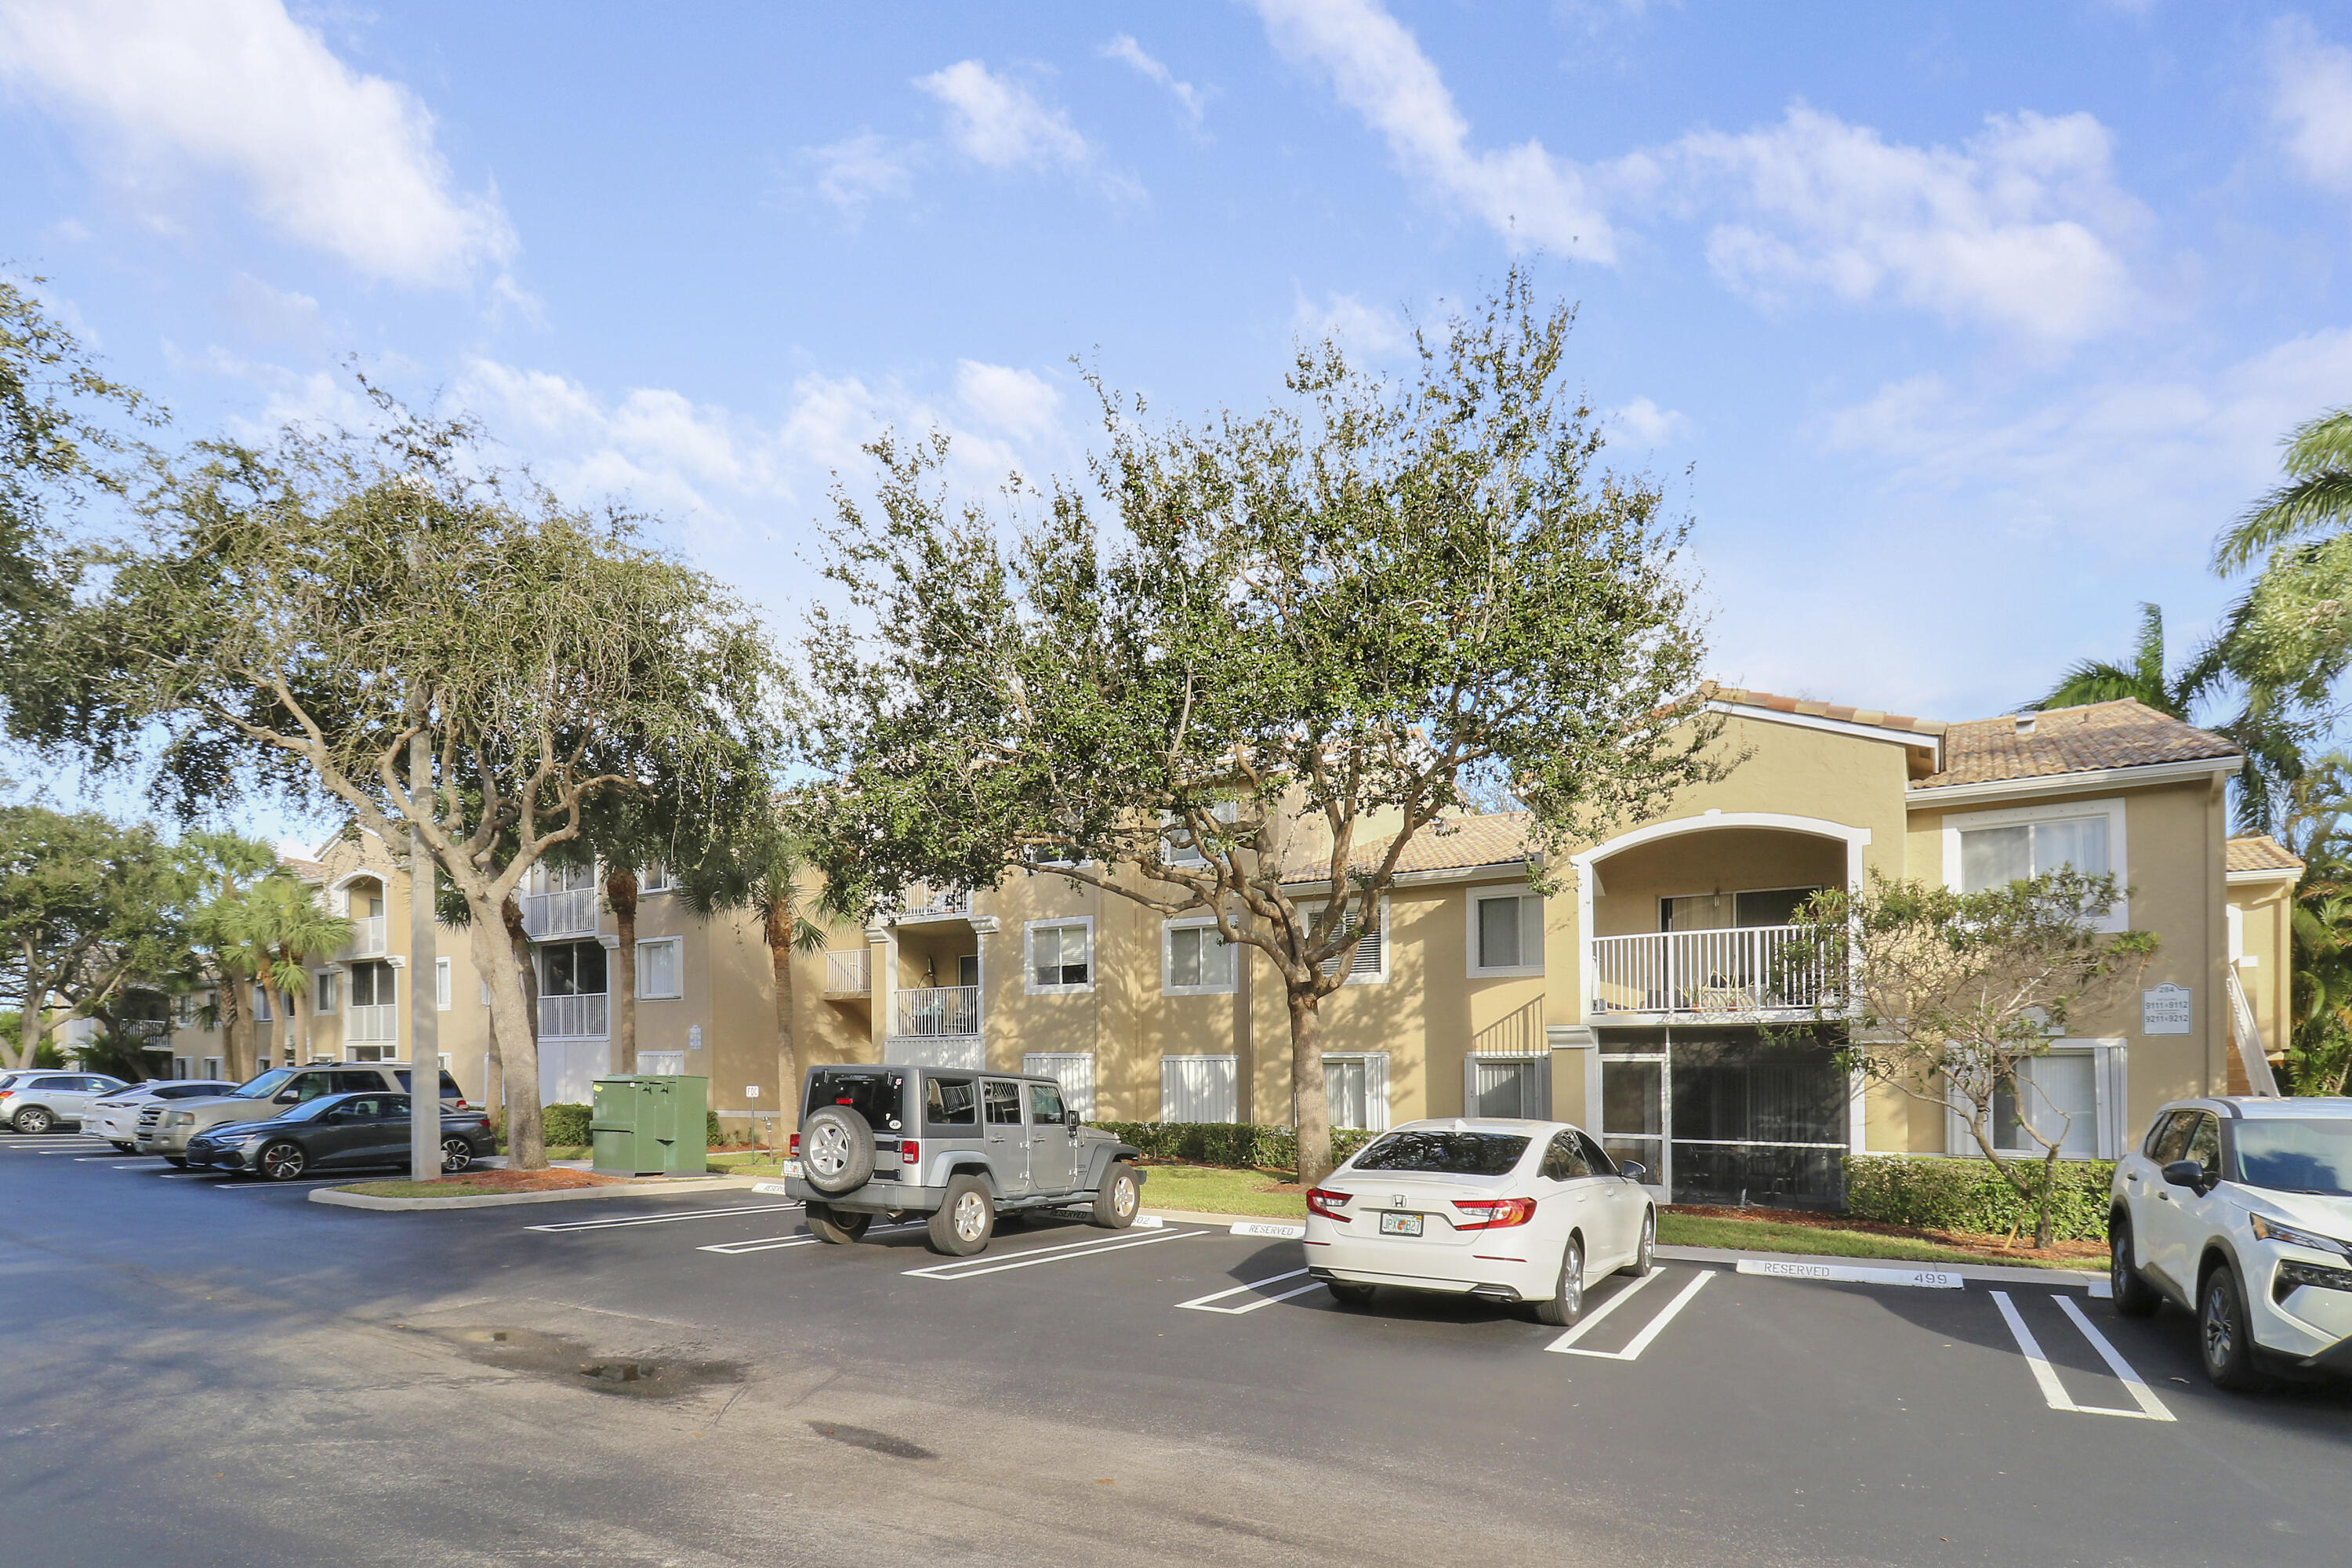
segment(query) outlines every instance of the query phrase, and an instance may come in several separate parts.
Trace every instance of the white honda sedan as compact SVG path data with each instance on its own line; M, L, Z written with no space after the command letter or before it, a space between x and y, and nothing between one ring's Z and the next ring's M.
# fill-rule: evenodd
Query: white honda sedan
M1343 1303L1362 1304L1381 1285L1533 1305L1538 1321L1558 1326L1578 1319L1586 1286L1614 1269L1637 1276L1650 1272L1656 1216L1638 1164L1617 1165L1591 1136L1565 1122L1459 1118L1409 1122L1369 1143L1307 1194L1307 1249L1310 1271Z

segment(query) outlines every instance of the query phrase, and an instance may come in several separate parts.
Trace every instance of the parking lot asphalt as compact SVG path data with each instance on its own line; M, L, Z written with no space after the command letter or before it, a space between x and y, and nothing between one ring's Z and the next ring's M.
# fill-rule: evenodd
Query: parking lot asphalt
M845 1248L816 1244L783 1200L742 1192L417 1215L331 1209L292 1190L186 1174L56 1135L0 1138L0 1532L40 1563L1397 1563L1533 1552L1544 1563L2342 1564L2352 1532L2352 1394L2336 1388L2227 1396L2203 1384L2185 1314L2126 1321L2067 1277L1943 1289L1800 1282L1685 1261L1596 1288L1577 1328L1547 1330L1514 1310L1385 1291L1370 1308L1342 1309L1307 1280L1301 1247L1191 1223L1112 1234L1059 1219L1008 1227L981 1258L941 1259L911 1226Z

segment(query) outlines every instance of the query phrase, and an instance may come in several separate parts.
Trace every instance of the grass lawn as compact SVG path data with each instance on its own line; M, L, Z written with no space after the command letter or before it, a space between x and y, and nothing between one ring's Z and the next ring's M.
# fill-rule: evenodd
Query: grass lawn
M775 1175L781 1173L781 1163L771 1151L711 1151L707 1158L710 1171L732 1174Z
M1163 1208L1261 1217L1304 1219L1306 1213L1304 1198L1297 1192L1278 1190L1278 1179L1259 1171L1177 1164L1151 1164L1144 1167L1143 1199L1145 1208Z
M2070 1263L2005 1255L1990 1249L1973 1250L1909 1237L1872 1232L1843 1230L1822 1225L1681 1215L1667 1211L1659 1215L1658 1242L1662 1245L1839 1257L1888 1258L1924 1263L1961 1264L2005 1264L2018 1267L2066 1268Z

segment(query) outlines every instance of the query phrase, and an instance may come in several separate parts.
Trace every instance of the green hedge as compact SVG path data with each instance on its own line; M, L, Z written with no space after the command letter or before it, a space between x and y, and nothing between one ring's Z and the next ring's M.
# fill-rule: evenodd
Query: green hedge
M545 1106L542 1110L544 1141L548 1145L583 1146L591 1143L590 1127L592 1109L588 1104L556 1103ZM706 1111L707 1147L719 1147L724 1142L717 1112Z
M1147 1155L1234 1168L1296 1169L1297 1140L1291 1129L1251 1124L1140 1122L1098 1121L1088 1123L1115 1134ZM1347 1158L1377 1135L1361 1130L1334 1129L1331 1135L1331 1155L1336 1162Z
M1977 1158L1865 1155L1845 1159L1847 1211L1855 1217L1914 1226L2004 1236L2017 1227L2031 1235L2034 1212L1986 1161ZM2056 1168L2053 1214L2054 1232L2059 1238L2097 1240L2105 1238L2114 1162L2063 1160Z

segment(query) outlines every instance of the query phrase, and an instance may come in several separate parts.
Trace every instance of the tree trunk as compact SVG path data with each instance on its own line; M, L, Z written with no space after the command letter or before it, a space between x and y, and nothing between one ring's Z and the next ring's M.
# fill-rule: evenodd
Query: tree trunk
M2042 1163L2040 1197L2035 1229L2034 1246L2037 1250L2047 1250L2054 1242L2053 1212L2054 1187L2054 1176L2060 1152L2058 1145L2051 1145Z
M613 988L614 1038L618 1048L617 1071L638 1072L636 1026L636 963L635 951L638 897L637 879L633 868L608 867L605 891L616 921L615 974Z
M1287 988L1292 1049L1292 1080L1295 1109L1297 1178L1302 1186L1314 1186L1328 1174L1334 1163L1330 1157L1330 1132L1328 1100L1320 1048L1320 999L1308 985L1305 988L1294 984Z
M221 1026L224 1066L226 1075L241 1084L256 1075L251 1066L250 1040L247 1032L250 1023L239 989L239 983L232 976L225 975L216 989L217 1011Z
M779 1121L776 1134L780 1149L789 1134L797 1129L801 1073L797 1058L795 1026L795 994L793 970L793 911L790 904L779 901L767 910L763 929L772 961L777 1058L777 1086Z
M28 981L19 1020L18 1039L9 1068L21 1070L30 1067L43 1032L40 1009L36 1004L33 993L38 988ZM29 943L26 953L27 975L31 973Z
M547 1169L537 1044L530 1014L532 1005L524 983L524 966L515 963L515 942L520 934L520 910L509 900L504 910L469 897L469 937L475 963L490 983L492 1028L500 1045L501 1086L504 1091L509 1164L518 1170Z

